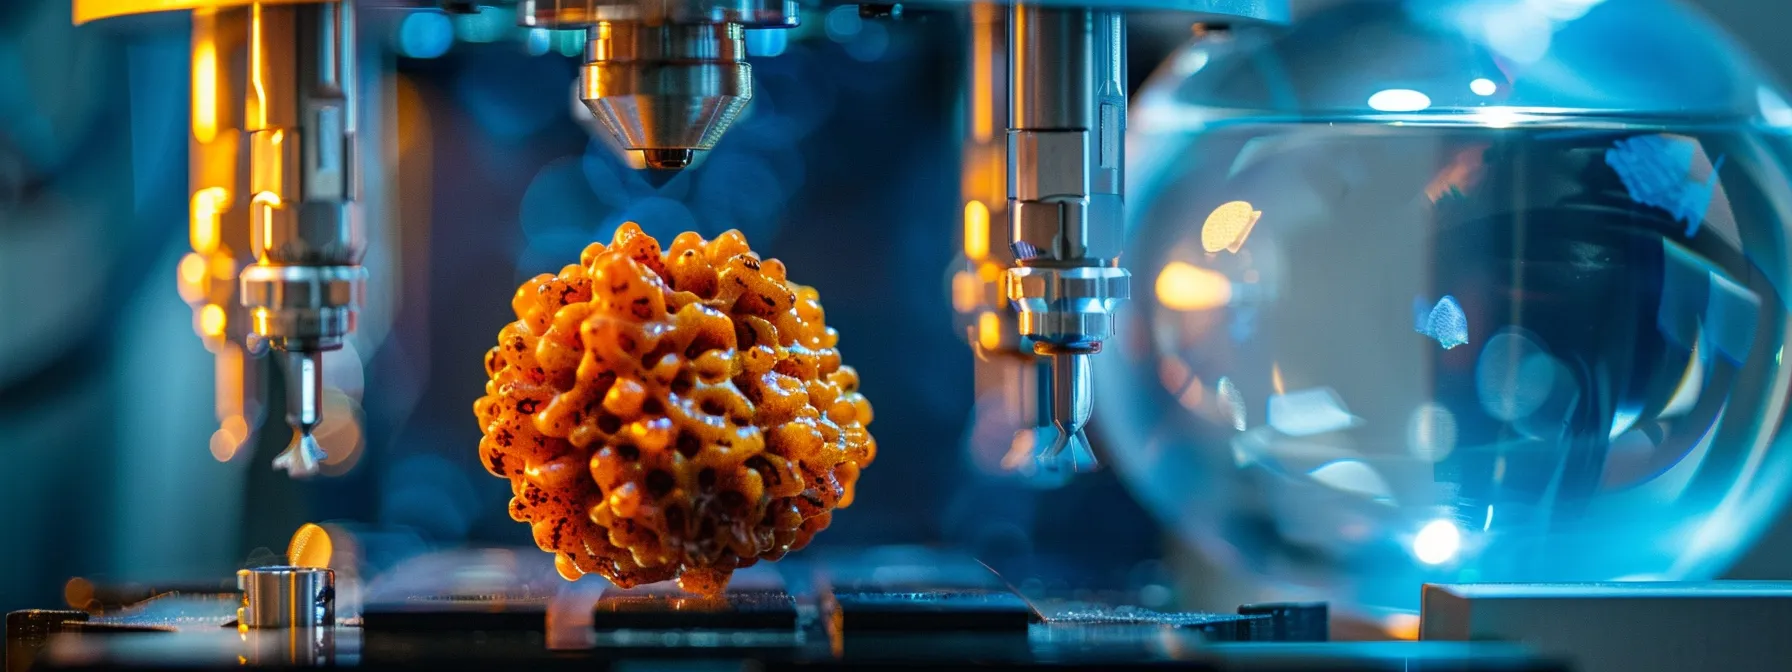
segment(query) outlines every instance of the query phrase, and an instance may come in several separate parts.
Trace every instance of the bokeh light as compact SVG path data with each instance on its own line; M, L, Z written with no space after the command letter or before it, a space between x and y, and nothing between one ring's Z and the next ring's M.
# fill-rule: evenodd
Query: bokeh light
M410 58L428 59L440 57L447 52L452 45L455 37L455 29L453 23L445 14L429 11L414 11L406 13L399 26L397 40L399 53Z

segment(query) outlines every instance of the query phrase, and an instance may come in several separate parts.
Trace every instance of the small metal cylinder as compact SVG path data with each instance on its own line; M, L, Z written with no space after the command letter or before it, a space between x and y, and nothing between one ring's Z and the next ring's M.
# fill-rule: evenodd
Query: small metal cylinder
M334 625L334 573L331 569L287 566L272 566L241 570L237 574L245 598L239 613L239 623L251 628L310 628Z

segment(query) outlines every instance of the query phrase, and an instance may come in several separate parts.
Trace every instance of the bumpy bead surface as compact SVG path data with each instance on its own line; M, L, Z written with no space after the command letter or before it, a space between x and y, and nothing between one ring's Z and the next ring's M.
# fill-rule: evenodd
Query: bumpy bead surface
M633 223L625 223L608 246L596 242L557 275L539 275L520 286L512 302L517 321L503 328L485 363L490 380L474 408L484 435L478 451L487 470L512 482L511 518L530 524L538 547L555 554L558 571L569 580L594 572L623 587L671 579L690 592L713 594L725 587L733 570L799 550L830 522L833 509L850 505L859 471L875 457L876 443L866 429L873 416L852 368L841 364L836 331L826 326L816 290L789 282L782 262L760 259L737 230L708 241L687 231L665 249Z

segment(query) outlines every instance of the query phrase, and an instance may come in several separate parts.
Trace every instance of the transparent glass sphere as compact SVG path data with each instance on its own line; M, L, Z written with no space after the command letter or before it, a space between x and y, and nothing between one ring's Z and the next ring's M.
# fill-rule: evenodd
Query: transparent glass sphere
M1134 272L1134 292L1110 351L1097 362L1097 422L1107 455L1146 505L1192 546L1258 582L1264 594L1320 595L1364 608L1416 608L1422 582L1710 578L1753 540L1786 494L1791 456L1775 444L1789 380L1780 360L1787 327L1792 108L1758 67L1701 14L1653 0L1338 1L1280 28L1247 29L1201 38L1170 59L1136 99L1131 129L1126 265Z

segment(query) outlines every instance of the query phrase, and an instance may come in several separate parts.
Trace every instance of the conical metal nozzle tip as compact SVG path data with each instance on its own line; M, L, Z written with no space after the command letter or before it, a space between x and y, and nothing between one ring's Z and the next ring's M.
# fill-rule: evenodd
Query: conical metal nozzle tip
M274 459L273 464L274 468L284 470L293 478L304 478L317 475L320 464L325 457L325 452L309 430L295 428L293 439L287 448Z
M1037 457L1043 466L1057 466L1066 460L1074 470L1094 468L1097 464L1084 430L1092 413L1089 353L1056 353L1051 355L1050 405L1048 409L1048 421L1055 431L1052 441Z

